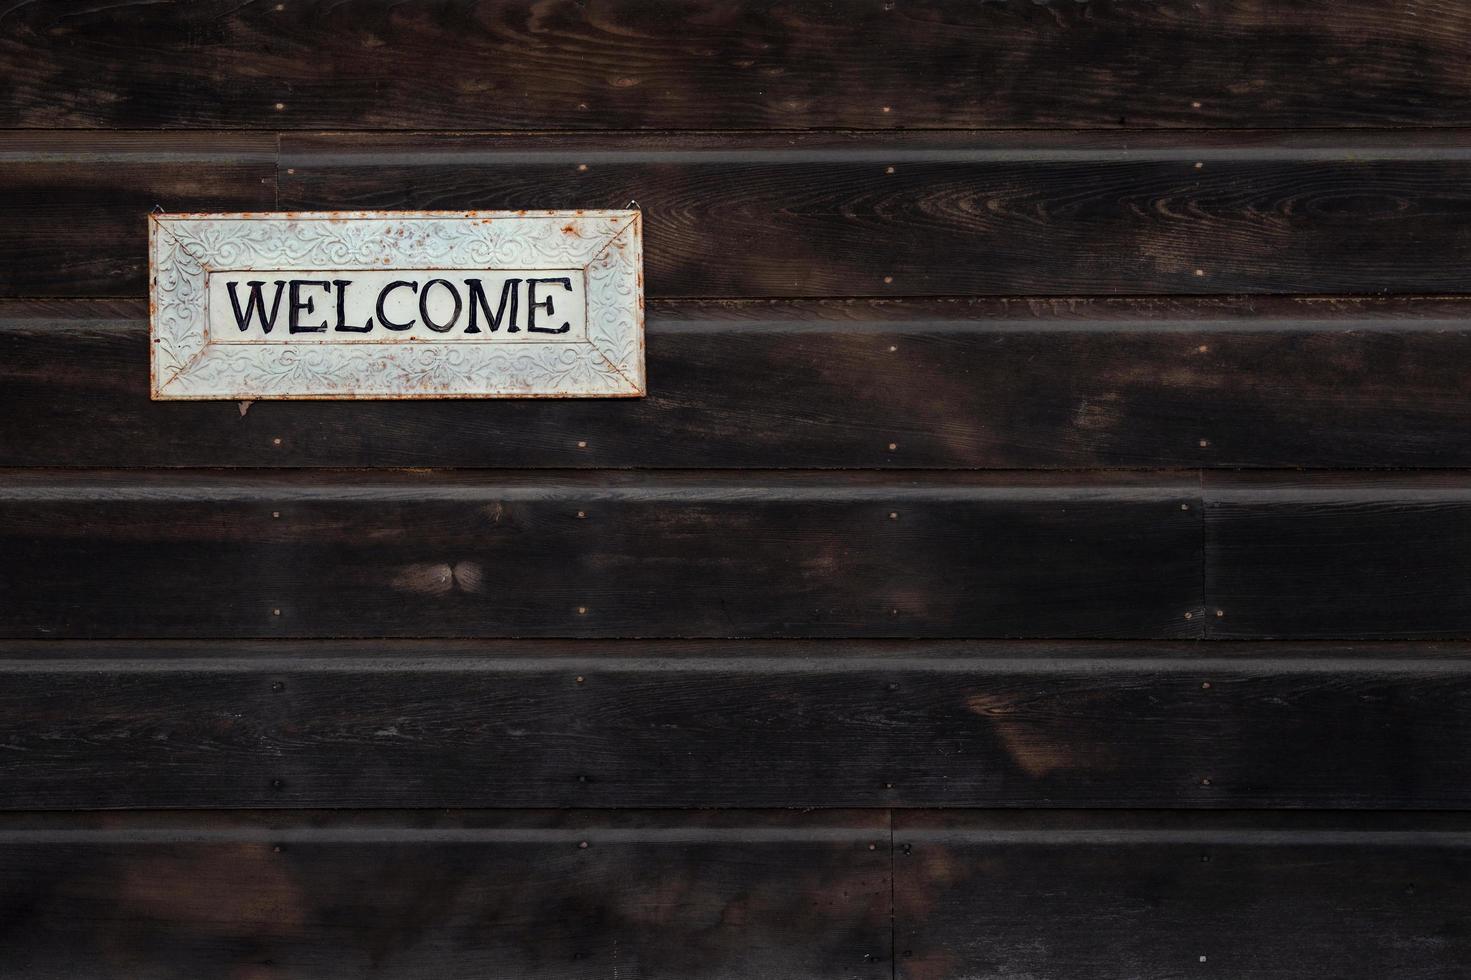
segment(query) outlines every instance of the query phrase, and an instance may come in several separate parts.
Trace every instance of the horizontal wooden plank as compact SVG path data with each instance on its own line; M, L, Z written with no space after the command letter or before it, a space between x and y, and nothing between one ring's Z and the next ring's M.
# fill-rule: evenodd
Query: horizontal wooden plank
M272 210L276 201L276 141L273 136L223 133L192 135L162 134L42 134L10 133L0 135L0 250L7 258L0 270L0 296L143 296L148 274L146 215L154 209L212 211Z
M1315 474L1210 474L1206 474L1206 590L1208 603L1221 613L1208 616L1210 636L1412 638L1471 636L1471 582L1466 573L1471 546L1471 480L1455 473Z
M0 473L0 635L11 637L656 636L1186 636L1201 631L1199 484L1194 474L929 475L733 473L380 473L20 471Z
M1112 134L793 134L779 138L681 134L552 137L398 135L288 136L282 139L280 204L287 209L509 208L640 207L645 216L647 289L653 297L751 297L1023 294L1454 293L1465 289L1464 270L1471 261L1471 146L1464 132L1392 135L1291 134L1135 136Z
M636 400L361 402L155 403L148 399L146 307L139 301L0 302L0 466L159 467L547 467L970 468L1471 466L1471 392L1462 366L1471 361L1471 302L1456 300L1349 299L1309 300L1258 297L1247 300L1211 299L655 302L648 311L649 397Z
M1463 816L1439 820L1413 814L1331 817L1287 814L973 813L895 814L895 975L910 980L958 980L963 977L1080 977L1121 976L1149 980L1207 975L1289 980L1308 976L1366 980L1390 977L1428 980L1456 975L1471 954L1471 827Z
M1256 977L1430 978L1452 975L1467 955L1469 826L1462 816L1087 812L895 813L891 849L886 813L393 812L337 812L6 816L0 820L0 893L9 911L0 959L8 977L86 976L103 971L160 977L243 975L250 970L334 978L389 971L395 976L572 978L621 970L645 977L881 977L955 978L985 975L1094 976L1117 968L1150 980L1212 969Z
M0 611L0 635L17 638L438 636L1156 638L1202 635L1247 638L1463 638L1471 634L1471 595L1462 579L1471 481L1456 473L1206 474L1206 523L1195 473L844 473L531 471L388 473L12 470L0 477L0 580L9 601Z
M404 641L0 642L0 809L224 807L484 807L1019 806L1471 808L1471 646L1167 643L647 641Z
M648 978L844 977L878 979L892 976L888 821L886 813L438 813L419 811L390 813L56 815L0 818L0 907L5 908L0 973L16 980L109 976L164 978L233 977L510 977L552 980L621 975Z
M278 198L264 136L60 133L7 135L0 158L0 244L16 259L0 272L0 296L141 296L145 285L144 216L155 205L174 210L344 208L540 208L639 207L645 213L648 296L726 298L972 295L1455 293L1464 289L1463 270L1471 259L1471 135L1458 131L1381 134L1263 133L1130 136L1102 133L744 134L496 135L283 136Z
M1286 4L1256 0L1202 6L1182 0L1145 4L1116 0L1055 4L1016 0L978 4L955 0L759 3L690 6L670 0L636 3L506 0L387 6L365 0L330 5L208 2L151 4L135 9L72 1L20 6L6 14L0 73L6 80L0 125L12 127L519 128L854 128L1467 125L1471 81L1464 69L1471 19L1462 4L1437 0L1407 9L1370 0Z

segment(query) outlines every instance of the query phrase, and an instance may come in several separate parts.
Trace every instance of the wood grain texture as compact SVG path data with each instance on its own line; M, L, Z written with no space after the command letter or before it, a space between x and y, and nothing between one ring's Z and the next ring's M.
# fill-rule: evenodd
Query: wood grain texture
M1 634L11 637L656 636L1187 636L1201 632L1199 481L1192 475L932 475L728 473L277 473L12 471L0 476Z
M70 0L7 10L0 47L0 125L12 127L158 127L543 129L1068 128L1468 125L1471 85L1463 54L1471 42L1471 15L1454 0L1427 0L1407 9L1370 0L1128 3L1123 0L1058 3L927 0L911 3L740 2L512 0L385 5L377 3L176 2L122 8Z
M655 302L648 311L649 397L636 400L361 402L153 402L148 399L146 309L140 301L0 302L0 465L107 467L489 467L1038 468L1471 466L1471 393L1463 366L1471 360L1471 303L1461 300L1256 298L1212 299Z
M1018 977L1076 978L1110 976L1157 980L1196 976L1226 976L1286 980L1307 977L1431 980L1457 975L1471 952L1471 827L1463 816L1434 818L1421 814L1330 816L1308 814L970 813L895 814L895 940L897 976L909 980Z
M271 210L276 204L276 139L268 135L232 134L60 134L0 133L0 251L6 258L0 269L0 296L143 296L148 276L146 216L152 209L212 211ZM5 82L0 82L0 105L6 105Z
M712 807L793 806L1466 808L1471 805L1471 649L1467 645L752 641L522 641L0 642L0 809L227 807Z
M1465 574L1471 549L1471 481L1460 474L1427 472L1394 474L1206 474L1206 599L1224 615L1208 617L1210 636L1415 638L1471 636L1471 583Z
M266 136L67 133L9 136L0 157L0 242L14 258L0 274L0 296L136 296L145 291L144 217L156 205L171 210L625 207L633 200L645 213L648 296L726 298L857 296L1314 293L1455 293L1463 289L1463 270L1471 259L1471 142L1461 131L1385 134L1193 134L1124 137L1116 134L994 133L731 135L677 134L463 136L426 134L283 137L278 196Z
M9 980L110 976L170 980L200 978L520 978L562 980L614 975L652 978L847 977L874 980L891 977L888 815L848 813L453 813L419 811L391 813L195 814L150 813L0 818L0 969Z
M650 297L771 297L964 295L1335 293L1452 293L1462 291L1471 254L1471 145L1463 132L1413 134L1235 134L1141 135L1054 133L799 134L734 137L730 134L547 136L372 135L282 137L280 202L283 208L573 208L638 206L644 212L647 288Z

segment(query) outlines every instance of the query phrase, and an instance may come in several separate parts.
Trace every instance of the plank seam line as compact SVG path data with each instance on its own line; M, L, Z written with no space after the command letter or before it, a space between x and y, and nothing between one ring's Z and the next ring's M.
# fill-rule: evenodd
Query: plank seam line
M1179 141L1149 145L1046 146L1042 145L949 147L901 145L886 149L880 143L859 147L817 146L763 146L691 147L680 149L584 149L574 146L529 150L506 146L428 146L415 151L366 147L353 150L295 150L282 157L293 165L296 193L310 193L313 187L347 172L364 172L379 169L469 169L491 166L508 168L587 164L594 167L721 166L763 165L776 169L829 165L875 167L886 165L961 167L1090 164L1135 165L1202 162L1217 164L1272 164L1283 168L1314 164L1344 164L1346 156L1361 164L1462 163L1471 158L1471 147L1464 145L1414 147L1353 144L1310 146L1275 144L1234 147L1209 146ZM404 134L429 141L427 134Z
M817 659L810 656L676 656L617 659L594 655L550 655L527 657L504 654L385 658L358 655L330 656L304 660L299 657L240 654L211 658L137 657L109 659L43 655L34 645L66 647L80 641L65 639L0 641L0 675L183 674L252 674L269 670L302 675L348 673L379 674L559 674L579 671L585 674L681 676L699 674L778 676L812 676L893 672L916 674L1012 675L1076 677L1194 674L1207 672L1226 677L1341 675L1409 676L1414 675L1464 676L1471 672L1471 653L1409 659L1350 657L1294 658L1258 655L1064 658L1042 655L1031 658L992 658L980 653L941 658L913 657L872 658L835 653ZM826 643L841 645L867 641L842 638L810 640L708 640L703 642ZM1231 640L1206 640L1206 645L1316 643L1322 641ZM1201 644L1201 640L1152 640L1114 641L1130 647L1182 643ZM33 652L24 656L5 655L3 645L30 644ZM293 637L246 641L291 647L303 642ZM625 641L570 636L577 642L600 645ZM901 641L912 644L967 642L929 639ZM981 645L1005 645L1008 640L974 640ZM116 643L146 645L148 640L126 639ZM651 642L676 644L680 641L661 639ZM411 640L393 638L394 643L415 643ZM309 643L334 642L312 638Z
M889 834L889 856L890 860L889 873L890 880L889 903L890 944L889 949L891 969L891 980L897 980L898 976L897 962L899 955L897 940L896 871L896 851L894 810L890 807L887 811L887 818Z
M1024 830L975 830L911 832L915 838L929 842L961 841L1003 846L1074 845L1110 846L1208 844L1262 847L1312 845L1383 847L1434 847L1460 849L1471 848L1471 834L1464 831L1427 830L1399 831L1337 829L1207 829L1185 830L1135 829L1039 829ZM1249 812L1272 815L1283 811L1256 807ZM1350 816L1367 811L1345 810L1344 814ZM1465 811L1441 811L1463 815Z
M1191 304L1213 305L1258 303L1265 300L1309 304L1350 303L1372 305L1386 305L1425 302L1465 303L1471 300L1471 288L1464 292L1334 292L1134 293L1116 294L1094 293L977 293L865 294L647 295L651 308L674 308L702 304L721 304L738 307L834 304L868 304L895 309L906 305L1034 303L1081 304L1122 307L1155 303L1183 306ZM83 305L109 303L145 304L148 298L146 289L139 292L114 294L73 294L23 293L0 295L0 305L47 302ZM833 320L832 324L851 325L854 320ZM1243 321L1262 317L1242 316Z
M1170 302L1201 301L1217 304L1229 302L1253 303L1265 300L1293 300L1305 302L1363 301L1390 302L1413 300L1466 301L1469 291L1462 293L1433 292L1423 293L1368 292L1364 293L1325 292L1269 293L1141 293L1135 294L1101 293L936 293L915 294L887 293L877 299L881 305L894 306L908 303L973 302L1054 302L1071 304L1083 302L1117 305L1154 301ZM714 303L749 306L789 303L846 302L854 299L853 294L816 294L728 297L701 295L649 297L652 304L674 306L698 303ZM0 296L0 304L38 300L86 303L121 302L142 303L147 297L145 292L116 294L20 294Z
M606 844L648 843L671 844L730 841L742 844L833 843L856 844L872 840L872 827L607 827L541 828L511 827L318 827L271 825L243 826L216 830L189 828L178 823L148 827L36 827L0 830L0 845L59 843L100 845L265 842L299 843L562 844L587 839ZM1069 829L1044 827L1025 830L916 830L909 836L926 844L959 841L1000 846L1076 845L1091 846L1215 845L1260 847L1315 846L1471 849L1471 834L1463 830L1362 830L1331 828ZM50 817L99 811L30 811L0 811L0 816ZM298 810L271 811L284 820ZM1258 815L1273 816L1279 811L1254 810Z
M915 309L901 316L843 319L796 318L779 312L767 317L702 316L698 299L686 307L661 301L647 318L647 332L654 337L704 338L820 335L847 338L950 336L969 338L1060 335L1116 336L1277 335L1287 334L1323 336L1464 334L1471 331L1471 303L1463 315L1423 316L1412 309L1388 310L1377 316L1373 310L1351 309L1338 316L1319 316L1311 311L1284 311L1270 315L1196 316L1184 308L1180 316L1151 318L1145 315L1116 315L1102 310L1098 316L1043 313L1029 317L1008 311ZM0 300L0 329L25 330L52 335L79 330L128 331L148 321L146 310L111 312L107 315L90 315L89 300L54 298L14 299L15 305L49 303L77 306L75 310L7 310ZM825 301L787 301L792 312L820 308ZM121 302L132 304L135 300L96 300L98 305Z
M1303 133L1375 136L1382 134L1402 135L1418 132L1440 136L1471 132L1467 124L1390 123L1374 125L1206 126L992 126L947 127L933 126L847 127L841 126L765 127L555 128L485 129L404 127L392 128L338 128L318 126L300 128L177 126L114 128L98 126L0 126L0 132L53 135L113 137L118 136L257 136L296 137L311 136L351 138L356 136L569 137L593 139L622 137L763 135L786 136L809 134L901 137L908 134L1030 134L1145 137L1275 135Z
M742 844L832 843L855 844L873 841L872 826L784 827L586 827L576 828L460 827L456 828L248 826L216 830L186 829L177 825L133 828L58 827L17 829L0 828L0 845L48 843L98 844L200 844L267 841L289 843L407 843L446 844L461 843L554 844L575 843L584 839L603 844L651 843L660 844L704 843L730 841ZM44 816L93 811L27 811L0 811L0 815ZM297 811L289 808L275 812L283 818ZM131 809L116 812L130 813L147 812Z

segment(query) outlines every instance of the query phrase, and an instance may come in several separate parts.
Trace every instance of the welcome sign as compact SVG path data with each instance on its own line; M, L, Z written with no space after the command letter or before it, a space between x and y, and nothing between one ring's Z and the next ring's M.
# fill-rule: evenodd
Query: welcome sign
M151 216L150 220L152 391L154 399L526 397L625 397L645 394L640 214L634 211L534 212L373 212Z

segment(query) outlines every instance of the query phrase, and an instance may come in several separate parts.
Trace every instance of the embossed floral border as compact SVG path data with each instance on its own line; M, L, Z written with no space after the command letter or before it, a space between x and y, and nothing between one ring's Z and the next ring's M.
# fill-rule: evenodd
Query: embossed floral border
M149 219L151 388L153 399L361 399L551 397L637 397L645 394L641 215L631 210L504 212L326 212L151 215ZM500 269L583 268L586 275L588 316L586 341L510 344L417 342L402 344L209 344L207 331L206 278L211 270L363 269L418 269L435 267Z

